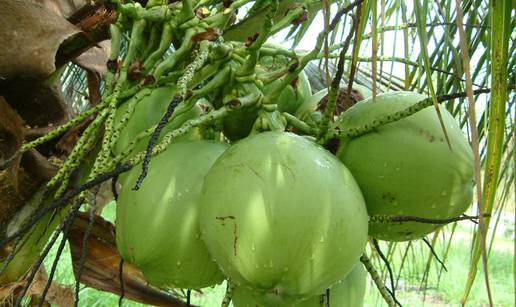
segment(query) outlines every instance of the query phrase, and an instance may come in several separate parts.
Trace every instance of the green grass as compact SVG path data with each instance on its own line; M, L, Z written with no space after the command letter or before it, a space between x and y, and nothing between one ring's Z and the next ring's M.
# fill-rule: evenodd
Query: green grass
M460 300L468 273L469 267L469 255L470 247L468 230L464 227L459 226L446 263L449 272L443 272L437 289L438 266L433 265L430 271L424 306L460 306ZM502 235L498 235L489 259L489 268L491 287L493 294L495 306L514 306L514 293L512 271L512 240ZM419 288L429 250L423 245L417 245L417 251L411 260L411 265L406 264L402 272L397 297L404 306L417 306L422 305L423 295ZM119 296L85 287L81 285L80 298L80 306L117 306ZM219 306L225 291L225 283L211 288L202 289L202 293L192 292L192 303L198 306L209 307ZM71 260L68 246L66 246L56 272L55 279L65 285L74 286L74 279L71 264ZM482 306L488 303L485 289L483 272L480 271L473 287L468 306ZM365 300L365 306L386 306L370 279L367 285ZM114 203L106 207L103 213L104 217L113 221L115 213ZM49 271L55 256L57 246L55 246L45 261L45 266ZM396 275L399 268L401 256L397 256L391 264ZM147 306L125 299L124 306L130 307ZM436 249L437 254L442 255L442 247L439 243ZM388 247L384 244L381 249L386 251Z

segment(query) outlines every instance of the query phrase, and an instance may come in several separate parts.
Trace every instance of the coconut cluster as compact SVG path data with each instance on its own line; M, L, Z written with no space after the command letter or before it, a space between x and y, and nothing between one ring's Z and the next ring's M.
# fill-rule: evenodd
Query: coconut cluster
M305 137L290 132L270 131L247 135L230 146L223 142L190 138L175 142L163 153L153 158L149 173L139 191L131 190L140 172L136 167L121 178L122 188L117 205L117 246L124 259L137 265L150 283L163 287L195 289L213 285L227 278L235 288L233 306L319 306L319 296L330 289L330 300L339 306L362 306L365 285L365 272L360 260L369 236L383 240L400 241L420 238L436 230L440 225L416 222L392 222L393 217L407 216L425 219L446 219L456 217L463 213L471 203L473 183L473 161L471 149L460 128L447 110L440 108L444 130L434 108L430 107L396 121L370 129L357 136L341 137L336 155ZM406 91L380 95L358 102L339 116L332 128L341 131L362 129L388 116L402 112L427 97ZM315 100L324 96L318 92L291 112L307 119L317 110Z

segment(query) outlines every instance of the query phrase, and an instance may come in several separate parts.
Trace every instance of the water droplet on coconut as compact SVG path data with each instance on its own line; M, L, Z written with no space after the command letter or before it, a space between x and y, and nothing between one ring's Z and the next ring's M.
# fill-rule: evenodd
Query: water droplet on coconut
M269 267L272 268L274 267L273 261L271 259L269 262Z
M436 218L439 219L441 218L441 215L436 215Z
M177 266L181 266L181 262L179 261L177 261L176 264Z
M445 190L444 189L441 193L441 196L446 196L447 195L447 191Z
M454 201L453 203L452 201L450 204L451 207L454 207L455 205Z
M286 272L290 271L289 270L288 266L287 268L286 266L283 271Z
M321 236L320 241L322 243L326 242L325 241L324 236Z
M436 207L436 203L433 203L431 206L431 208L435 209Z
M254 252L255 250L255 244L253 241L252 244L251 248Z
M257 265L256 263L255 268L258 269L259 267L258 263Z
M400 171L400 167L396 167L395 170L395 171L399 172L397 171Z
M378 177L379 179L383 179L386 177L383 175L379 175Z
M340 253L342 251L342 247L339 247L338 250Z
M388 163L386 161L383 166L386 168L388 167Z

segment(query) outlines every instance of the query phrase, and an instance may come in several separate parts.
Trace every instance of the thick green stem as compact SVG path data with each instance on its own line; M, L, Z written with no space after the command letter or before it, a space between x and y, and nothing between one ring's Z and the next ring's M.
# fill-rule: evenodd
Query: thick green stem
M150 8L137 10L136 17L136 19L142 20L143 19L147 21L157 23L167 21L173 17L172 13L169 8L165 5L160 5L162 6L157 6Z
M195 33L195 27L187 30L184 36L181 46L166 59L157 66L153 74L153 75L156 80L166 73L172 70L178 62L186 56L190 52L192 48L193 42L192 38Z
M260 50L261 46L265 43L273 26L273 21L277 11L278 7L278 0L273 0L271 9L267 14L264 22L263 29L256 40L248 47L248 51L249 55L244 64L241 68L236 74L238 76L242 76L253 75L255 72L257 62L259 58Z
M149 38L147 42L144 44L146 45L141 55L140 61L141 60L147 59L152 52L159 47L160 41L161 33L163 33L163 28L159 25L153 25L151 29Z
M111 24L109 28L110 35L111 39L111 49L110 53L109 62L111 63L111 67L109 67L105 78L106 86L106 93L110 93L114 85L115 80L116 68L116 63L120 50L121 43L121 39L122 35L120 29L117 24Z
M169 22L165 24L162 29L161 38L158 48L148 56L143 65L144 69L146 73L150 71L154 66L158 60L162 57L165 52L167 51L171 44L173 39L173 29Z
M319 130L316 128L312 127L303 121L292 115L286 112L281 113L286 119L288 123L289 124L300 132L304 134L316 136L317 135Z
M182 0L182 8L179 16L178 17L179 23L183 23L195 17L194 10L192 2L192 0Z
M231 70L231 68L226 66L221 70L207 83L202 87L193 91L192 96L188 99L194 101L201 97L205 96L211 93L217 89L228 85L229 78Z

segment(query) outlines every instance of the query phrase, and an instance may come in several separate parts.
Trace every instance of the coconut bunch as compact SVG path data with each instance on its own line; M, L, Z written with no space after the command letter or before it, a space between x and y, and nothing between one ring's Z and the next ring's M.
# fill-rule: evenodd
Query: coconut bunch
M178 72L167 65L174 62L170 58L155 66L153 77L152 83L167 80L162 86L140 89L117 109L115 120L122 128L112 150L117 155L135 162L143 162L143 169L134 168L120 178L121 190L117 205L117 246L123 258L139 267L149 282L160 287L196 289L217 284L226 278L229 282L228 299L233 290L237 297L244 297L242 305L291 306L315 301L329 289L338 295L342 284L361 282L361 278L349 277L358 266L369 236L383 240L397 241L421 238L442 225L412 221L398 221L399 217L416 217L422 219L448 219L461 215L472 200L472 155L465 138L449 113L442 109L445 132L433 108L420 107L426 96L414 93L400 92L378 95L373 99L368 91L357 86L360 99L370 97L327 115L328 105L337 103L327 90L313 94L301 68L292 64L302 62L295 53L265 42L263 38L255 37L246 42L200 40L196 58ZM327 134L340 141L335 155L324 147ZM272 14L264 23L264 31L272 33ZM326 132L320 130L326 116L332 122ZM173 112L166 116L175 100ZM172 56L181 51L184 41ZM350 305L359 305L360 297ZM187 71L194 74L186 79Z
M298 6L289 1L265 3L256 0L244 19L236 20L237 10L251 1L219 2L169 2L154 0L146 4L114 2L119 16L110 29L112 45L102 102L85 116L96 114L61 169L49 184L58 198L66 192L77 165L82 165L87 154L95 153L80 183L116 170L121 188L117 199L116 222L116 247L123 259L139 268L149 283L161 288L201 289L228 280L228 293L222 304L227 307L233 295L235 306L316 306L322 298L343 306L361 306L364 293L364 251L369 237L390 241L415 240L433 232L448 220L459 217L472 202L473 157L468 142L451 114L442 107L435 108L425 95L409 92L391 92L372 97L365 89L355 88L360 94L353 103L339 102L339 89L332 86L329 90L313 93L303 71L305 65L318 57L326 33L320 33L313 52L301 54L267 42L268 37L282 29L303 22L303 15L320 7L320 1L310 1ZM337 140L337 151L328 151L330 140ZM354 9L354 4L342 9L343 14ZM259 24L258 36L253 32Z

